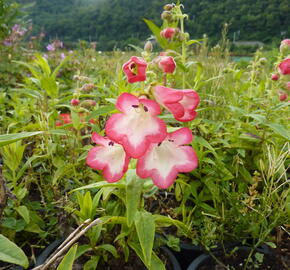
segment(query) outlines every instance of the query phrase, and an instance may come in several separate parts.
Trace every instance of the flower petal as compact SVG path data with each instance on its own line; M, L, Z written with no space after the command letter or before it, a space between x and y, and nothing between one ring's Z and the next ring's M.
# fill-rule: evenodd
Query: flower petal
M187 143L191 139L189 134L190 130L185 128L179 130L168 135L166 139L161 143L155 144L151 144L148 150L142 157L138 159L137 166L137 175L142 178L151 177L155 185L161 188L167 188L172 185L177 176L178 172L189 172L193 170L197 167L198 163L197 156L192 147L188 146L178 145L183 142Z
M121 179L125 172L127 171L130 158L124 150L122 146L109 140L105 138L101 139L102 137L95 132L93 135L93 140L98 143L100 143L103 145L92 148L89 152L86 161L87 165L96 170L102 170L105 179L109 182L115 182Z
M178 90L161 86L156 86L153 91L153 93L157 101L173 114L176 120L184 122L190 121L195 118L197 114L195 110L198 105L200 101L199 95L194 90L188 89L182 90Z

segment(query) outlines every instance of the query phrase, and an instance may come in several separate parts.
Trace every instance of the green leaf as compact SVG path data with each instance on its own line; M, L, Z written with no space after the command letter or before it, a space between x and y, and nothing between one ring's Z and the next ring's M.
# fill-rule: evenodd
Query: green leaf
M69 192L70 193L81 190L97 188L111 187L115 187L120 189L124 189L125 188L125 184L117 183L109 183L105 181L101 181L96 183L91 184L78 188L75 189Z
M154 35L156 39L160 46L165 50L168 45L168 43L166 39L160 36L161 29L151 21L146 19L144 19L144 21L147 25Z
M23 251L15 244L1 234L0 235L0 261L2 261L19 265L24 266L22 267L27 268L29 264L27 257Z
M30 222L30 218L29 211L26 206L22 206L24 205L17 207L16 206L16 210L19 214L25 221L28 225Z
M115 105L105 105L107 106L103 106L92 112L86 119L86 121L87 121L91 119L96 118L100 116L106 115L112 113L114 110L115 112Z
M166 270L165 266L161 260L158 257L155 253L156 252L152 252L151 263L150 262L151 268L150 266L149 270ZM143 262L145 264L141 248L140 247L137 243L132 242L128 242L129 246L133 249L138 256Z
M35 132L26 132L18 133L8 134L0 135L0 147L4 146L22 139L30 137L41 134L45 133L42 131L37 131Z
M78 245L76 244L73 246L72 246L68 252L64 257L58 267L57 270L72 270L74 260L75 260L76 253Z
M136 212L135 225L139 241L141 246L145 264L148 268L150 268L151 262L151 258L154 241L155 231L155 222L154 218L152 214L148 212L143 211L141 212Z
M113 245L107 244L102 244L104 245L100 245L96 247L96 251L98 249L102 249L107 251L109 252L116 258L118 257L118 253L116 249Z
M277 134L288 140L290 140L290 131L286 129L283 125L275 123L271 123L273 124L268 124L269 127Z
M126 175L126 199L127 219L128 224L129 228L133 223L140 203L141 194L143 186L143 181L136 176L136 174L135 170L129 169Z

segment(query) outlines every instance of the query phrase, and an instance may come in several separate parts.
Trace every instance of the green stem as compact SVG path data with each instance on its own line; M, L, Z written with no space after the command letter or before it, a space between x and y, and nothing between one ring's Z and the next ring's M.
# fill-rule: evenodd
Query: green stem
M182 40L182 65L185 66L186 62L186 51L185 40ZM183 16L180 20L181 33L184 34L184 19ZM183 72L182 77L182 87L184 90L185 86L185 72Z

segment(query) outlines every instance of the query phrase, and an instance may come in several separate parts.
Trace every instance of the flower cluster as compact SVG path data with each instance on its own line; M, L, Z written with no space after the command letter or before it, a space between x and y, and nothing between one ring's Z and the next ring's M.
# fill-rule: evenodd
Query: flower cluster
M174 181L177 176L178 172L189 172L193 170L197 167L197 157L192 147L183 145L192 142L192 134L189 128L181 128L174 132L168 133L164 121L157 117L161 112L160 106L153 100L143 98L139 98L129 93L124 93L119 96L116 106L120 113L114 114L110 117L106 124L105 129L107 137L103 137L96 133L92 134L92 141L100 145L91 149L87 157L87 163L92 169L103 170L105 179L109 182L114 182L120 180L128 168L128 164L131 158L137 158L137 166L136 171L138 176L142 178L151 177L155 185L161 188L168 188Z
M290 73L290 55L286 55L290 52L290 39L286 39L282 41L281 40L280 49L280 54L279 59L284 58L277 66L276 68L278 72L271 75L271 79L274 81L278 81L278 85L285 90L286 90L286 92L280 89L278 92L280 102L281 101L285 101L288 99L288 95L287 91L290 91L290 83L289 79Z
M16 24L11 28L11 32L9 36L3 41L3 45L6 46L11 46L18 41L25 35L28 30L27 29L22 27L18 24Z
M55 51L60 48L63 48L63 42L59 40L54 40L54 41L46 46L46 49L49 51Z
M179 172L189 172L193 170L197 167L198 161L197 156L191 146L185 146L191 142L193 138L191 130L186 127L180 128L173 132L169 133L163 120L158 117L161 113L160 105L172 113L175 119L182 122L192 121L197 115L195 110L198 105L200 100L198 95L195 91L190 89L180 90L170 88L160 85L152 87L152 99L143 96L138 97L129 93L123 93L117 98L116 107L120 113L113 114L106 123L105 128L106 137L93 132L92 141L98 145L89 151L87 158L87 165L96 170L102 170L105 179L109 182L114 182L120 180L126 172L131 159L137 159L136 172L140 178L152 178L154 184L160 188L167 188L172 185ZM146 71L148 64L143 58L133 56L130 60L123 65L123 70L127 77L129 84L146 80ZM165 55L160 55L158 60L158 64L161 70L166 73L173 73L175 69L176 65L173 58Z

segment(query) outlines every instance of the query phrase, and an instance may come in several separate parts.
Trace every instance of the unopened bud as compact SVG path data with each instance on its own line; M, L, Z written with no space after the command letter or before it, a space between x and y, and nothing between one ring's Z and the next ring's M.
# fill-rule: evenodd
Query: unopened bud
M279 99L280 101L284 101L288 98L288 94L283 91L279 91Z
M96 87L95 86L93 83L86 83L88 84L84 84L81 88L81 91L88 92L89 92Z
M164 10L168 11L172 10L175 6L175 4L171 3L173 4L166 4L164 7L163 6Z
M262 65L266 64L267 60L264 56L263 58L260 58L259 61Z
M84 100L81 104L81 106L85 108L89 108L95 106L96 105L96 101L92 100Z
M271 78L273 81L277 81L279 79L279 75L277 74L273 74L272 73Z
M147 41L144 46L144 51L148 52L152 52L153 48L153 45L151 41Z
M285 40L281 41L280 47L280 51L282 54L286 54L290 52L290 39L283 39Z
M78 106L80 103L81 102L77 99L72 99L70 102L72 106Z
M161 15L161 19L164 20L171 21L172 19L172 13L169 11L163 11Z

